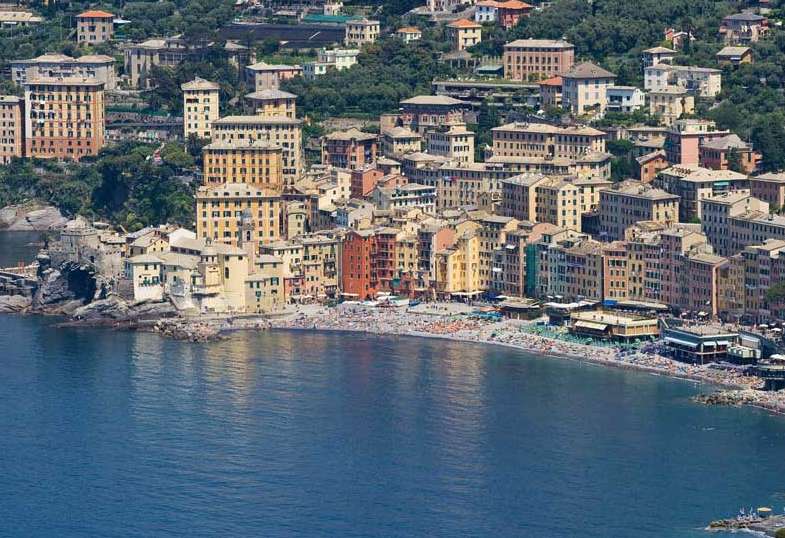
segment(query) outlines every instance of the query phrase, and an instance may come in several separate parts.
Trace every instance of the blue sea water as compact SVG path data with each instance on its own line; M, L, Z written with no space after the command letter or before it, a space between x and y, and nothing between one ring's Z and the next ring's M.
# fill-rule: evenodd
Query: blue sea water
M683 537L706 536L701 529L710 519L733 514L742 506L771 505L780 513L785 505L785 419L758 410L699 406L688 399L701 389L687 382L556 359L544 359L506 348L423 339L298 332L242 333L219 343L193 344L163 339L153 334L53 327L54 320L32 317L0 316L0 536L265 536L390 536Z

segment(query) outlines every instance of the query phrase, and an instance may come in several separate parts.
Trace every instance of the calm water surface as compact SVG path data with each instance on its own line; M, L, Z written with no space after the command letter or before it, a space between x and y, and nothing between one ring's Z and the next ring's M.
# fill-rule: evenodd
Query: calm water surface
M0 536L398 536L677 537L706 536L700 529L709 519L734 513L742 506L769 504L780 512L785 504L785 420L757 410L701 407L688 401L697 389L690 383L559 360L544 360L505 348L422 339L286 332L237 334L228 341L204 345L165 340L153 335L85 329L56 329L46 319L10 316L0 318Z

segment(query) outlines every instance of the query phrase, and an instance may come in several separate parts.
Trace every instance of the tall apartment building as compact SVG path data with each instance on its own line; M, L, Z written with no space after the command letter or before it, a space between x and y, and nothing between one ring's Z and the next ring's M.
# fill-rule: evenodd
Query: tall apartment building
M363 132L355 128L344 131L338 131L325 135L322 140L322 164L353 170L375 163L378 149L378 135Z
M573 44L560 40L522 39L505 44L503 56L504 76L508 80L529 81L536 81L558 75L562 75L572 68L574 63L575 49Z
M244 241L249 241L247 234L241 234L244 230L244 216L249 229L253 229L253 236L249 239L260 244L281 240L282 199L278 192L262 189L248 183L223 183L225 184L199 187L196 194L196 229L197 237L231 245L238 246Z
M562 74L562 107L568 110L574 115L589 114L602 117L608 105L607 89L615 82L616 75L590 62L585 62L574 66Z
M764 215L768 213L769 207L767 203L756 198L747 190L738 190L704 198L700 201L702 218L701 223L702 230L717 253L724 256L731 256L738 252L747 245L739 241L741 234L735 233L733 224L735 219L746 216L752 213ZM736 223L743 224L738 219Z
M626 181L615 185L611 188L600 190L598 212L600 224L600 233L603 240L624 240L626 230L637 223L643 221L670 224L678 222L679 210L679 197L664 191L636 181Z
M296 119L296 103L297 95L276 89L269 89L246 94L245 98L250 104L253 114L269 117L284 117L292 119Z
M80 78L93 78L104 83L105 90L113 90L116 86L115 58L104 55L86 55L75 58L62 54L48 53L32 59L11 61L10 64L12 80L21 86L28 80L44 77L63 78L75 77Z
M282 148L282 170L285 186L291 186L299 179L302 172L302 161L301 120L277 116L266 117L258 116L229 116L216 120L213 124L213 141L247 143L258 140L278 145Z
M378 20L358 19L356 20L350 20L346 22L344 44L349 47L353 47L360 48L363 44L376 42L380 34L380 24Z
M753 322L760 323L766 322L773 318L782 319L784 306L781 302L769 300L768 290L774 285L785 281L785 241L778 239L769 239L759 244L747 246L740 255L730 261L737 264L743 277L743 285L738 287L742 297L743 312L745 316L751 317Z
M561 127L540 123L511 123L492 129L492 150L494 158L515 157L560 158L576 159L590 152L604 153L606 133L587 126Z
M14 158L22 157L24 153L24 133L23 129L24 125L24 107L22 99L16 96L2 95L0 98L0 164L7 164Z
M25 156L40 158L58 158L78 160L84 157L97 155L105 142L105 121L104 84L94 79L76 78L40 78L26 82L24 86L25 98Z
M208 140L212 138L212 123L220 117L220 85L196 76L194 80L180 85L183 93L183 117L184 137L186 141L191 135Z
M282 147L265 141L256 140L249 142L227 141L220 141L209 144L203 148L204 185L219 185L225 183L247 183L263 189L281 193L283 187L282 160Z
M76 16L77 28L77 40L79 44L84 44L93 45L103 43L111 40L113 36L113 25L114 15L105 11L97 10L89 10Z

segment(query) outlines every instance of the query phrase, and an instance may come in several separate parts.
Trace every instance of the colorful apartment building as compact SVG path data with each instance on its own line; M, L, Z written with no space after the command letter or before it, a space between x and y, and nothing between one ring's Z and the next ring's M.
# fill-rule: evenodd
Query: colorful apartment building
M25 82L24 86L25 126L25 156L44 159L51 158L79 160L84 157L97 155L105 143L105 119L104 84L96 79L80 78L39 78Z

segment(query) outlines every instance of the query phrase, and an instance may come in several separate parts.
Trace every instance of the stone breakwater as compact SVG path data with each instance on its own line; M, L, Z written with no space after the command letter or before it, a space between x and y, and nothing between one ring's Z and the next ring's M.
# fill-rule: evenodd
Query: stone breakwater
M698 395L692 399L696 402L708 405L737 406L748 405L774 411L781 414L785 414L785 397L780 393L783 391L763 391L751 389L739 389L735 390L724 390Z
M610 366L643 371L655 374L701 382L728 390L701 395L705 404L720 404L727 400L736 405L750 405L785 414L785 391L767 392L755 390L763 386L759 378L724 370L678 362L654 352L625 350L611 347L601 347L565 341L525 332L522 328L530 322L514 320L490 321L461 316L423 314L407 311L401 308L371 308L343 305L336 308L321 308L309 309L288 317L272 321L271 327L283 329L354 331L375 334L445 338L460 341L504 345L539 355L560 357Z

